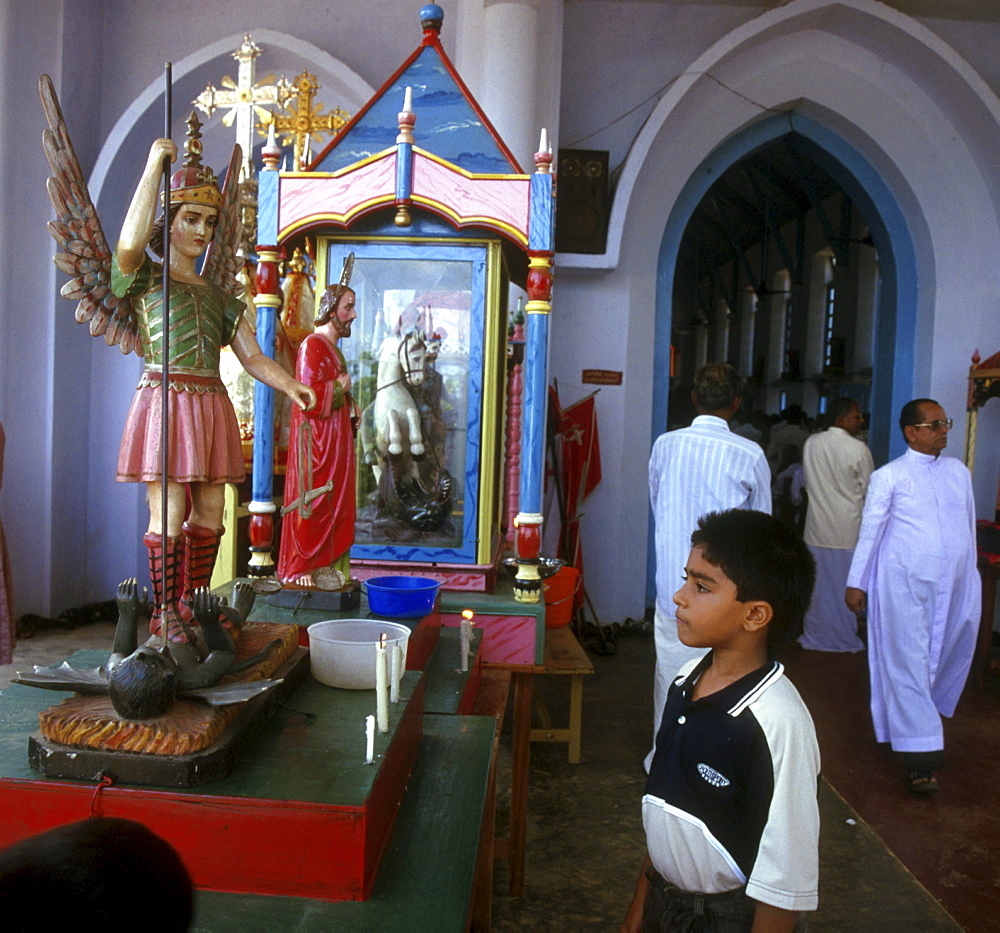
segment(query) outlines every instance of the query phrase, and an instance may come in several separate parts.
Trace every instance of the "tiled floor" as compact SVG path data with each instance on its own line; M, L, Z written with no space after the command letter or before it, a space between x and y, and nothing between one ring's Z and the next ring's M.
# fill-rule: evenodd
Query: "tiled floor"
M1000 784L994 780L1000 744L1000 692L992 688L968 692L947 730L950 765L941 775L943 790L933 801L907 795L889 758L872 740L866 706L866 672L864 655L829 655L795 649L783 660L815 717L823 758L820 910L810 919L810 931L890 931L1000 930L1000 883L995 867L996 840L1000 838ZM616 930L628 903L643 854L639 804L644 783L641 761L648 741L653 648L651 634L634 629L619 636L614 656L591 655L597 672L585 682L582 762L570 766L563 745L538 743L532 749L525 897L507 897L505 864L498 861L495 873L494 930ZM44 630L17 644L14 664L0 667L0 690L7 685L14 669L56 663L80 648L110 649L113 632L111 623L95 623L70 630ZM564 678L538 679L538 688L555 722L563 718L569 691ZM499 812L503 821L510 745L502 744Z

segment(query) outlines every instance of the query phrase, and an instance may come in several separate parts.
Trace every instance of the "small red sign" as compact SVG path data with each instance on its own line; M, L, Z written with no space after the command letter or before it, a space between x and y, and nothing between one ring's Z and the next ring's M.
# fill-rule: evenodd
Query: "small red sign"
M597 369L584 369L582 372L582 383L586 384L607 385L622 385L623 371L616 371Z

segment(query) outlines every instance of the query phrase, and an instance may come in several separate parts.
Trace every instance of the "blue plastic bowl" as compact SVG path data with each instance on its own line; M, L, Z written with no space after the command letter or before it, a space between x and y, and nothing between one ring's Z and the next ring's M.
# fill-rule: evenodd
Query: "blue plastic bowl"
M396 618L414 618L428 615L433 608L437 593L441 585L438 581L428 578L409 576L381 576L362 582L367 594L370 611L379 615Z

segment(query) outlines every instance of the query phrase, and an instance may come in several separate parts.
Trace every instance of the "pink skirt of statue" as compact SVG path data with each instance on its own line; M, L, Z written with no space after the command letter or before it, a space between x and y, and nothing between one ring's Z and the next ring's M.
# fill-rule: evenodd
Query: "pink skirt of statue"
M168 478L178 483L206 483L241 482L245 479L244 459L238 424L232 404L220 379L202 377L195 382L189 377L179 377L185 380L185 388L180 390L171 377ZM162 474L161 451L161 391L159 386L140 383L126 420L117 467L117 481L122 482L160 482Z

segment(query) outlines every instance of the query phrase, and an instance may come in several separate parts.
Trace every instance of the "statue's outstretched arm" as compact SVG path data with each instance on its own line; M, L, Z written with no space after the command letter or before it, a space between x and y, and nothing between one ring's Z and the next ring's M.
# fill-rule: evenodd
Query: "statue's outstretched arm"
M136 650L138 643L138 626L140 618L148 618L148 591L144 588L140 589L134 577L124 581L118 586L117 595L118 620L114 638L112 653L124 657Z
M172 140L162 138L153 141L142 176L130 204L116 249L119 267L123 273L128 274L136 271L142 263L155 218L158 194L162 185L165 158L171 162L176 158L177 149Z
M247 321L244 317L240 322L236 335L231 345L236 356L246 371L256 379L284 393L302 409L308 411L316 404L316 395L313 389L297 381L276 362L263 353Z

